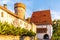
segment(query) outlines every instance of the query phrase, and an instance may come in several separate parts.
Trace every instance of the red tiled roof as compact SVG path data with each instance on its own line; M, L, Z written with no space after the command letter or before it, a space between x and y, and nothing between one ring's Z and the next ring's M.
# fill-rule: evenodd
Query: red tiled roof
M32 22L36 24L37 25L43 25L48 24L52 24L51 16L50 11L51 10L45 10L43 11L39 11L33 12L30 22Z

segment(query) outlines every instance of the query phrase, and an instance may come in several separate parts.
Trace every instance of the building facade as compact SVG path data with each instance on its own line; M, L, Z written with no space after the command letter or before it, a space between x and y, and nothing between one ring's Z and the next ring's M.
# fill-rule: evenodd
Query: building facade
M4 6L0 6L0 21L3 22L7 22L14 25L14 26L24 28L28 30L33 30L31 31L36 32L36 25L32 23L30 23L26 21L25 20L25 14L26 8L24 4L20 3L15 3L14 7L15 13L14 13L7 9L7 5L5 3Z
M42 39L51 39L52 35L52 31L53 27L52 26L52 22L51 17L50 10L46 10L42 11L39 11L33 12L32 16L30 22L31 20L31 24L32 22L36 24L37 28L36 26L37 32L37 36L39 40Z

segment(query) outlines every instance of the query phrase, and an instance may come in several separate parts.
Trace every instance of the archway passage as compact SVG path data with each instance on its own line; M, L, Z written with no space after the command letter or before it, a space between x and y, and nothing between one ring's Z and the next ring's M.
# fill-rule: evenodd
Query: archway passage
M44 39L49 39L49 35L47 34L45 34L43 38Z

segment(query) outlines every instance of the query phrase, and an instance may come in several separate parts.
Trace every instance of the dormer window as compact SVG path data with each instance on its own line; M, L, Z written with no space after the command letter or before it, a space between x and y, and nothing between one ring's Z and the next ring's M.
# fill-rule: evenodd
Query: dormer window
M3 12L1 12L1 17L3 17Z

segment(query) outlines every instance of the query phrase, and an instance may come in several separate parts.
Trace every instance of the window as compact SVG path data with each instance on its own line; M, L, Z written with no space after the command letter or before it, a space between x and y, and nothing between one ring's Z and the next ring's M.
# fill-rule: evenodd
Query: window
M37 33L46 33L47 32L47 28L37 28Z
M3 12L1 12L1 17L3 17Z

